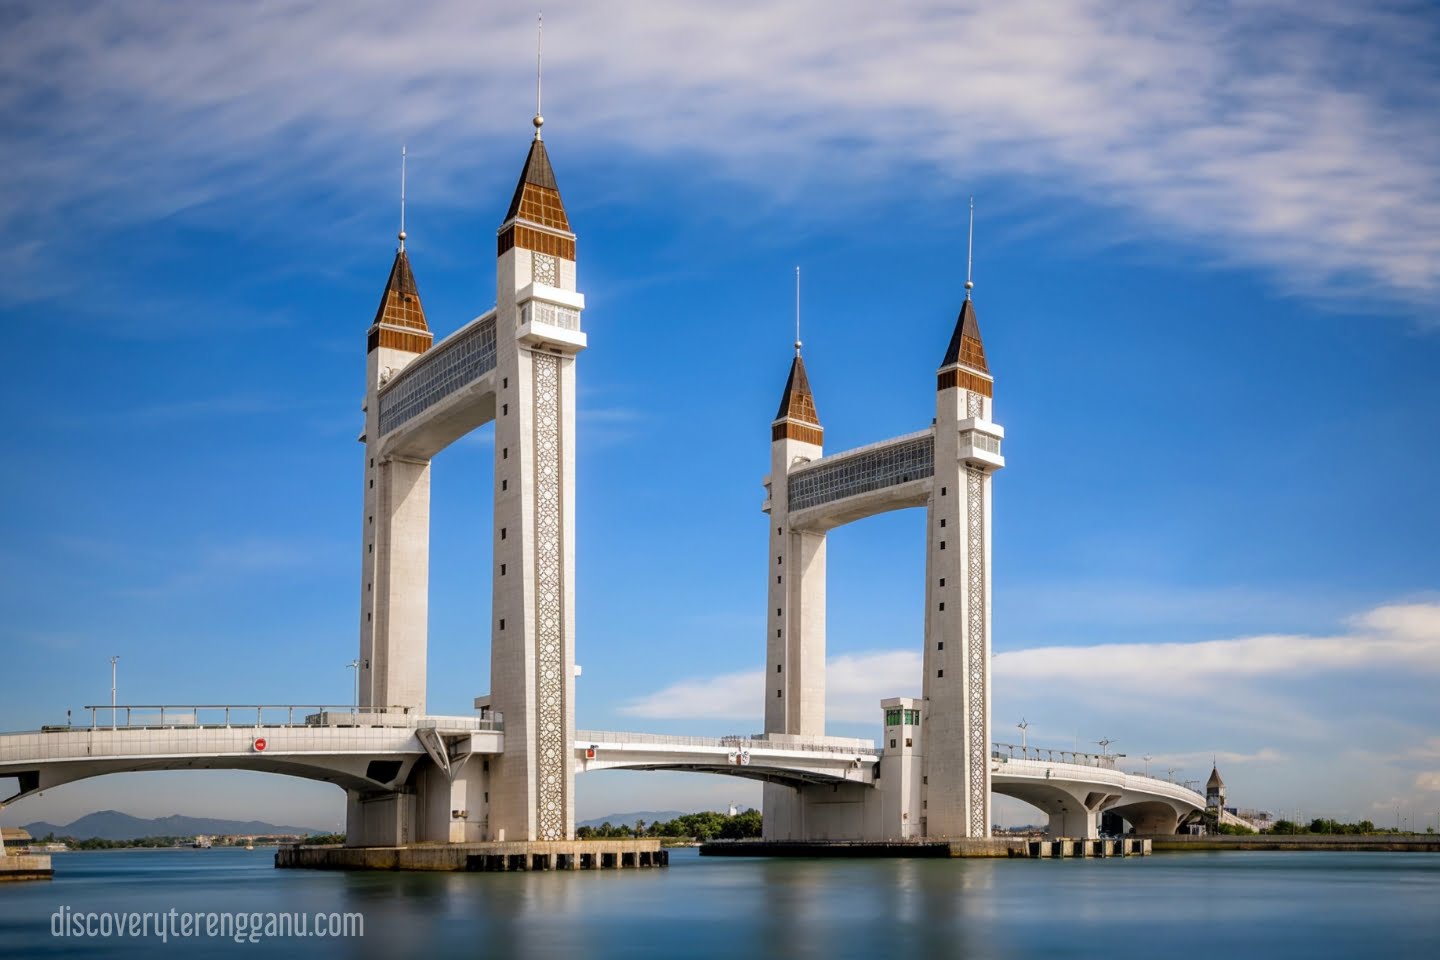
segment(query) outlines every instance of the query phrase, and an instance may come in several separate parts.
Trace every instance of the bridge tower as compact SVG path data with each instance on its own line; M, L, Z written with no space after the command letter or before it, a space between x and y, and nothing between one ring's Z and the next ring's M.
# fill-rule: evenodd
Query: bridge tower
M795 354L772 428L771 468L765 512L769 513L768 588L766 658L765 735L773 739L823 737L825 730L825 650L826 532L814 529L792 529L789 523L788 473L793 468L823 456L823 431L797 338ZM763 791L762 812L770 837L782 829L789 831L804 828L804 797L791 787L766 782Z
M767 688L764 732L769 735L823 736L825 720L825 647L826 533L822 530L794 530L788 524L788 472L795 466L819 459L823 454L823 431L798 344L772 429L771 469L767 509L770 519L769 602L767 638Z
M823 452L823 433L798 345L772 431L771 474L766 478L769 531L765 735L774 740L799 740L810 746L842 745L825 734L825 547L827 530L889 510L924 507L928 515L922 698L884 700L887 743L879 792L852 784L791 787L772 782L765 785L765 837L772 840L954 838L985 838L991 834L990 695L991 473L1005 465L1000 452L1003 429L992 421L993 386L967 279L966 296L938 372L935 419L929 429L827 456Z
M543 121L537 112L534 139L497 238L494 561L490 706L504 717L505 753L491 761L489 834L495 840L555 840L573 837L575 498L575 427L576 355L587 345L579 323L585 299L576 290L576 244L540 131Z
M991 474L1005 464L999 452L1003 430L993 422L993 385L967 280L967 294L937 376L937 411L934 429L934 479L927 509L927 568L923 696L926 749L923 759L921 833L933 837L990 837L991 577Z
M363 441L365 445L360 626L359 707L392 712L424 713L427 654L430 460L386 455L380 451L379 390L432 345L433 335L429 330L405 245L406 234L402 226L392 268L367 337L367 373Z

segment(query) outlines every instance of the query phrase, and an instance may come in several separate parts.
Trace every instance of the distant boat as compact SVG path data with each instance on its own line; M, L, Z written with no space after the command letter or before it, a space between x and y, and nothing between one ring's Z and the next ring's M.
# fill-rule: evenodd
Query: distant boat
M253 851L255 848L254 842L249 840L248 839L244 849L248 851Z
M207 849L212 848L213 844L210 838L205 836L197 836L191 846L196 849Z

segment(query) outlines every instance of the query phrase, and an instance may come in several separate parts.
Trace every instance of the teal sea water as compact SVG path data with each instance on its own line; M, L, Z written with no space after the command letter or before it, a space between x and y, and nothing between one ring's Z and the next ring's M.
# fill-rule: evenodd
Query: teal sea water
M700 859L693 850L674 850L669 870L502 874L418 874L276 871L268 850L215 849L56 854L54 882L0 885L0 957L317 957L772 958L1032 958L1089 957L1440 958L1440 855L1369 853L1193 853L1090 862ZM351 939L283 939L238 943L228 939L82 938L53 936L52 915L64 906L73 911L361 912L365 936Z

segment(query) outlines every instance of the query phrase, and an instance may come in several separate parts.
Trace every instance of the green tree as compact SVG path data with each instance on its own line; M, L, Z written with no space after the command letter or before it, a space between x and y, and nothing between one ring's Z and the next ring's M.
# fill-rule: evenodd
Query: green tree
M758 810L748 809L732 817L727 817L725 822L721 827L719 835L722 839L746 839L760 837L762 832L762 815Z

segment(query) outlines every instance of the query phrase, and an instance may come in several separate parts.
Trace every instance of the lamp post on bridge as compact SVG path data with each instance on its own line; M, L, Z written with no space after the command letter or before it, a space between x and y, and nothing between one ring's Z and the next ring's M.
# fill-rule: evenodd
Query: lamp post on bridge
M1022 756L1028 757L1027 731L1029 725L1023 716L1021 721L1017 726L1021 733L1022 745Z
M118 655L114 655L110 659L112 670L111 701L112 713L112 731L116 729L117 686L116 682L117 676L117 671Z
M360 661L358 658L349 662L347 666L355 671L354 676L353 687L352 712L358 715L359 670L360 665Z
M1148 779L1150 776L1150 762L1153 756L1144 754L1143 759L1145 763L1145 775Z

